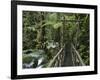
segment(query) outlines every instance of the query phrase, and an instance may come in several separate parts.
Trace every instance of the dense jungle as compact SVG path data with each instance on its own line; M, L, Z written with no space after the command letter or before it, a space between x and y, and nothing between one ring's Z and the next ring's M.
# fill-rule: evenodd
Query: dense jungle
M89 49L89 18L90 18L89 14L77 13L71 13L53 12L49 12L31 11L23 11L23 17L22 15L23 21L23 42L23 50L22 56L23 68L40 68L57 67L62 67L79 66L87 66L90 64Z

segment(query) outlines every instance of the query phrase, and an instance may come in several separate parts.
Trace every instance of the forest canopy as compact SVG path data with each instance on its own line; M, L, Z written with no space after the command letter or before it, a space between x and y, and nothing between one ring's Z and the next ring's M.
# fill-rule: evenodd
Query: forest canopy
M88 65L90 64L89 49L89 14L71 13L50 12L30 11L23 11L23 41L23 52L22 56L23 62L23 68L39 68L54 67L58 67L75 66L83 66Z

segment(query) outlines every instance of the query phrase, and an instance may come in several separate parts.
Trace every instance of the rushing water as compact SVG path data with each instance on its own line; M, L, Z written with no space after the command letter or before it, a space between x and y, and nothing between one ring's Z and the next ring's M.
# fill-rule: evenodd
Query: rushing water
M26 54L24 51L23 56L23 68L42 68L46 63L47 58L46 60L47 56L46 57L45 52L42 50L37 50L33 51L34 52L30 51L31 53Z

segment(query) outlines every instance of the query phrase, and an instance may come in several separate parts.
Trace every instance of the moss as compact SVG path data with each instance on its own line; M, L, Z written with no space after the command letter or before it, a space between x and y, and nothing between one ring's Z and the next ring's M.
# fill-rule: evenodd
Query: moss
M23 63L30 63L32 61L33 57L29 56L27 57L23 57Z

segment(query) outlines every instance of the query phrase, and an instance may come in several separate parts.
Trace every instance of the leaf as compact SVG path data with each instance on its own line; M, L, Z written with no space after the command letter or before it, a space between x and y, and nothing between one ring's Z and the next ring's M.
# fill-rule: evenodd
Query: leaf
M48 16L48 21L51 21L52 23L57 21L57 14L55 13L53 13Z
M51 25L52 27L53 23L50 21L46 21L46 23L42 25L42 27L45 26Z
M57 29L62 26L62 22L57 22L59 23L54 24L53 28L54 26L54 29Z

